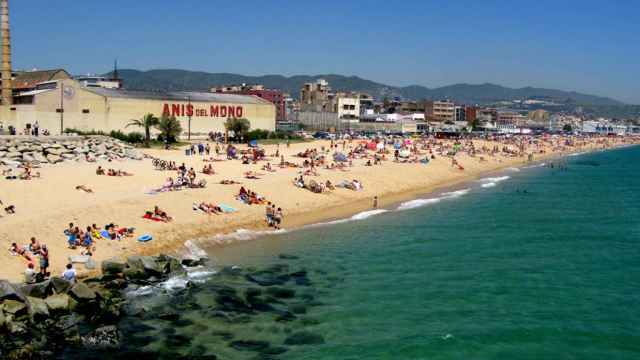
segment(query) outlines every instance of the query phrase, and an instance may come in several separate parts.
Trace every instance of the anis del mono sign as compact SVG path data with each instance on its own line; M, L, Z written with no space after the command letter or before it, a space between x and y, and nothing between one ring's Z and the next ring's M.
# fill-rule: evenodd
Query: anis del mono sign
M244 111L242 106L222 105L211 105L207 107L197 107L192 104L175 104L165 103L164 105L162 114L165 116L185 117L201 117L224 118L242 118Z

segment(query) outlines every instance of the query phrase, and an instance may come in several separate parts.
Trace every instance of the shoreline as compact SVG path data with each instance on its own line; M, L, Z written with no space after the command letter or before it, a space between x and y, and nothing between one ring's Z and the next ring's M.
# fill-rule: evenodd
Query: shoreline
M546 162L575 156L579 156L608 151L613 151L635 146L640 146L640 144L624 144L604 149L589 149L579 152L553 153L531 162L524 161L519 164L508 164L454 181L447 181L405 191L387 193L381 192L379 205L376 209L372 208L372 199L359 199L346 204L337 209L328 207L295 214L294 218L286 222L288 226L280 230L265 230L264 221L251 222L243 226L233 227L235 231L211 234L188 239L181 243L177 243L162 249L176 255L183 255L187 242L203 242L208 249L228 246L247 240L252 241L264 237L299 231L314 227L327 226L355 220L352 217L369 211L382 210L379 214L383 214L387 212L409 210L399 208L402 204L414 200L440 199L440 195L469 190L464 184L472 184L482 179L495 175L496 177L507 176L508 169L512 168L519 169L544 166ZM157 251L142 252L142 255L156 255Z
M42 168L43 178L32 182L6 182L14 188L0 195L2 201L22 201L17 210L32 209L32 214L14 215L0 219L0 239L7 243L2 245L6 247L13 241L23 244L31 236L35 236L49 246L56 245L51 270L54 275L60 271L73 251L66 248L61 232L70 221L83 226L93 223L102 224L107 221L136 228L136 237L119 242L98 240L94 260L98 262L116 257L125 257L133 255L180 254L187 250L185 246L186 241L207 242L207 248L227 245L240 229L266 235L277 234L264 223L264 206L251 206L240 204L233 197L240 185L230 186L219 185L215 181L224 174L224 178L237 179L247 170L260 170L254 165L243 165L236 161L215 162L217 176L204 177L210 184L204 189L171 192L150 196L143 190L163 181L169 173L153 170L149 160L133 162L84 164L71 163L53 167ZM626 138L610 144L606 138L602 144L593 139L583 145L572 146L564 151L553 151L550 145L542 147L547 151L530 162L524 157L510 157L499 154L484 163L465 154L456 156L465 167L465 171L452 170L449 158L441 156L427 164L402 164L389 161L375 167L365 167L361 158L346 172L319 169L318 181L330 180L336 184L343 179L360 179L366 187L361 191L338 189L328 194L318 194L296 188L290 183L300 169L280 169L257 180L241 180L244 185L273 201L285 210L284 228L288 231L296 231L315 224L345 220L364 211L371 210L373 197L378 196L380 210L403 202L427 197L514 167L518 168L583 152L606 151L639 144L621 143L631 140ZM204 200L230 204L239 210L231 215L205 215L191 210L191 203ZM201 157L185 157L183 151L147 150L150 155L185 163L197 169L204 164ZM25 263L5 253L0 259L9 265L0 270L0 278L20 279ZM157 204L175 218L172 223L154 223L140 218L142 211ZM135 177L117 178L95 177L96 165L120 167L135 174ZM277 148L292 161L302 161L293 155L307 148L318 148L328 145L328 140L310 143L292 144L290 149ZM77 183L89 184L96 189L96 194L82 194L71 189ZM139 243L135 238L145 233L153 234L154 240L147 243ZM93 276L99 271L78 269L81 276ZM481 144L503 146L503 143L473 140ZM276 145L266 145L267 154L275 153ZM70 171L75 176L69 181ZM7 219L9 226L2 226Z

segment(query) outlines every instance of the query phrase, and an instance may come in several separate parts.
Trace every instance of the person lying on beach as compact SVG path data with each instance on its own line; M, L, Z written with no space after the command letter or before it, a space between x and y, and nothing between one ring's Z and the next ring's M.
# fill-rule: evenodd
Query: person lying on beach
M215 172L212 166L213 165L205 165L202 170L202 173L208 175L215 175Z
M225 185L231 185L238 184L242 184L241 182L237 182L234 180L227 180L225 179L220 181L220 184Z
M346 188L354 191L358 191L363 189L363 188L362 184L357 180L355 179L351 181L345 180L343 181L339 184L336 186Z
M217 215L223 213L223 211L219 206L212 203L201 202L200 204L195 204L194 202L194 209L196 210L200 210L210 215L212 214L216 214Z
M249 171L244 173L244 177L248 179L260 179L259 175L260 176L265 175L263 174L258 173L251 171Z
M27 261L32 262L33 260L31 256L25 248L16 244L17 243L12 243L10 249L9 247L9 252L14 256L20 256L24 257Z
M133 176L133 174L122 170L108 169L107 174L109 176L115 176L119 177L126 176Z
M86 193L93 193L93 190L84 185L79 185L74 188L77 190L81 190L85 192Z
M330 190L335 190L335 186L332 184L330 180L327 180L325 184L325 187Z
M154 216L161 218L163 221L168 222L172 221L172 219L166 212L162 210L157 206L155 206L153 212Z
M15 214L15 206L13 205L9 205L5 207L4 208L4 210L7 214L12 215L10 214ZM0 206L4 206L4 203L0 200ZM0 217L2 217L1 215Z

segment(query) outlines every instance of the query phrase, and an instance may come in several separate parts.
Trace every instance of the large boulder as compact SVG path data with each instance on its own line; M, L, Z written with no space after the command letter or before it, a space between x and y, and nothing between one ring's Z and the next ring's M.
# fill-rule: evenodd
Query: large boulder
M34 297L43 299L49 295L51 287L50 279L42 282L33 284L25 284L21 286L20 290L24 296L30 297Z
M167 262L164 258L148 256L142 256L141 261L143 265L144 270L148 273L153 276L160 276L165 274L165 267Z
M54 292L54 293L59 294L67 293L71 288L73 284L65 279L60 277L52 277L50 280L51 286Z
M121 259L114 258L112 259L102 261L101 267L103 275L115 275L123 273L126 265L125 261Z
M58 314L61 313L68 313L70 306L70 299L68 295L64 294L56 294L48 297L44 300L50 312Z
M97 296L96 292L83 283L76 283L71 289L69 293L79 302L95 300Z
M27 297L28 312L32 320L33 321L37 321L43 319L49 318L49 313L48 308L46 303L43 299L32 297Z
M52 164L54 164L58 163L62 161L62 158L58 155L52 154L48 154L46 157L47 161Z
M3 306L4 312L9 314L16 315L20 315L27 311L27 306L22 302L14 300L5 300L3 304Z
M47 158L40 152L35 152L33 155L34 160L35 160L41 163L44 163L48 162Z
M24 297L16 287L12 284L5 280L0 280L0 300L10 299L14 300L25 301Z

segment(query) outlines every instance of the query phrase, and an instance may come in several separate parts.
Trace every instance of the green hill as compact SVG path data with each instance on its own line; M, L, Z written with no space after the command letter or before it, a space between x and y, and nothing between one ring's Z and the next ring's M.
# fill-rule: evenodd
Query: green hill
M251 84L262 84L269 88L279 89L297 98L302 85L307 82L312 82L321 78L327 80L334 91L358 91L368 93L378 99L399 97L408 100L433 99L450 99L460 103L479 104L519 99L545 99L568 104L578 104L604 106L613 106L624 105L623 103L610 98L559 90L528 87L516 89L493 84L458 84L436 88L429 88L417 85L398 87L383 84L353 76L345 76L333 74L317 75L312 76L302 75L287 77L279 75L247 76L237 74L200 72L172 69L161 69L148 71L128 70L120 70L119 75L125 81L125 88L143 90L182 90L207 91L213 86L244 83Z

